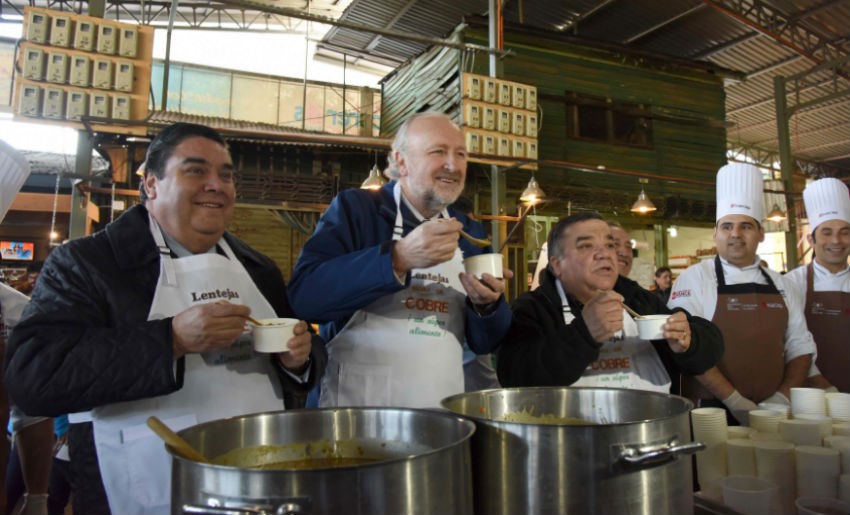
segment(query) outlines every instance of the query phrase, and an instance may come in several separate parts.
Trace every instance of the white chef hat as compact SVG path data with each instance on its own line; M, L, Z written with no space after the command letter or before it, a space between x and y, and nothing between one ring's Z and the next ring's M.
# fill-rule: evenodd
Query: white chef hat
M30 174L30 168L27 159L19 152L2 140L0 140L0 223L3 220L17 194Z
M732 163L721 167L717 174L716 183L716 222L727 215L740 214L751 217L761 224L764 212L763 201L763 174L755 165L740 163Z
M850 194L846 185L841 181L835 178L825 178L814 181L803 190L803 197L810 226L810 230L814 232L817 226L826 221L833 220L840 220L850 223Z

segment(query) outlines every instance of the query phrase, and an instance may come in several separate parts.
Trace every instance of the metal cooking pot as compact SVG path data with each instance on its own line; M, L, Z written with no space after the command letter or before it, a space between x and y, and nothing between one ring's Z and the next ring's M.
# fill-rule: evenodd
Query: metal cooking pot
M452 414L425 410L382 408L333 408L274 412L217 420L185 429L177 433L209 459L237 449L265 445L295 447L304 442L356 442L366 456L379 455L382 460L372 463L339 467L275 470L226 466L196 462L181 457L165 446L172 455L172 514L192 513L225 514L251 513L356 515L361 514L472 514L472 483L470 453L470 439L475 430L474 423Z
M679 457L704 448L703 444L691 444L689 417L692 402L680 397L634 390L595 388L519 388L490 390L455 395L442 400L443 407L475 421L477 428L472 443L475 513L479 515L563 514L693 514L691 460ZM576 425L567 418L587 421L586 425Z

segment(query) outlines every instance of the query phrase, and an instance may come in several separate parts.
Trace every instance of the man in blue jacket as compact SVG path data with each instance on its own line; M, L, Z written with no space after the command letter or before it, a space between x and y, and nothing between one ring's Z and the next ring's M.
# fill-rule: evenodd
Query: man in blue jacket
M463 133L445 114L420 113L405 122L396 134L389 157L389 171L394 180L378 191L350 190L342 192L331 204L298 259L289 288L290 301L300 318L322 322L321 334L328 342L329 364L321 383L319 406L373 405L415 407L437 407L441 398L464 391L461 347L465 340L475 353L491 353L510 326L510 310L503 297L504 281L487 273L479 278L464 272L463 259L492 249L479 249L460 237L460 229L479 237L486 236L482 225L449 207L463 191L466 176L467 154ZM513 275L505 269L505 279Z

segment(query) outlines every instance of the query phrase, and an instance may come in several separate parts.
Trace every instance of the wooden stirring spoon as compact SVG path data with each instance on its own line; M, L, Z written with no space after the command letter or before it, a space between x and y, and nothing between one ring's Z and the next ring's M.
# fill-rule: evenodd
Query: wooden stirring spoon
M193 447L184 439L174 432L159 419L154 416L150 416L147 421L148 427L167 444L173 448L180 456L193 461L204 463L211 463L207 458Z

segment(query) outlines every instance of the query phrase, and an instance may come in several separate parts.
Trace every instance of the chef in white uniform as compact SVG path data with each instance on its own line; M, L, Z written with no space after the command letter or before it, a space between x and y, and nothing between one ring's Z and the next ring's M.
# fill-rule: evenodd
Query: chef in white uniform
M249 314L258 319L292 315L281 274L272 261L226 231L235 203L234 164L221 136L210 128L192 124L175 124L163 130L151 143L146 157L143 195L144 205L135 206L94 236L76 239L54 250L46 262L31 301L9 342L6 380L16 383L9 393L26 412L38 415L72 412L69 439L77 483L74 508L75 513L162 514L170 512L170 458L160 440L145 426L147 418L156 415L174 430L216 419L284 408L284 391L306 390L321 372L321 340L314 341L305 322L298 323L284 353L264 354L254 352L246 323ZM93 461L85 452L94 442L97 459L94 471L84 468Z
M789 272L785 277L797 287L797 291L804 299L806 322L813 335L818 350L816 362L810 371L807 386L850 392L850 318L850 268L847 263L850 252L850 197L847 186L840 180L833 178L824 178L813 182L804 189L803 196L811 233L806 237L814 250L814 257L812 261Z
M790 387L802 386L816 349L796 296L788 294L785 280L780 274L760 266L760 259L756 252L759 243L764 240L763 217L763 178L760 170L751 164L727 164L718 171L716 188L717 208L714 236L718 256L687 268L674 283L668 307L685 309L693 315L712 320L722 331L725 344L725 352L720 364L701 375L683 380L683 394L705 406L725 406L740 423L748 423L747 414L763 401L789 404Z

